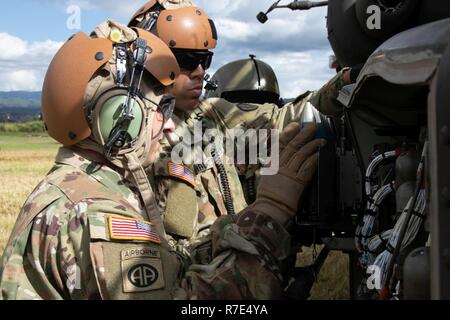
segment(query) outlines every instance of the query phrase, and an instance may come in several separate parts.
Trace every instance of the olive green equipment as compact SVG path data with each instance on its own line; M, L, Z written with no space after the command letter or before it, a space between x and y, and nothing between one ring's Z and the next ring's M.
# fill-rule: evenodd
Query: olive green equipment
M256 103L260 104L267 103L271 103L280 104L280 92L278 80L271 66L265 62L257 59L255 55L249 55L250 58L233 61L225 65L218 69L211 79L207 81L205 97L208 98L220 97L234 103Z

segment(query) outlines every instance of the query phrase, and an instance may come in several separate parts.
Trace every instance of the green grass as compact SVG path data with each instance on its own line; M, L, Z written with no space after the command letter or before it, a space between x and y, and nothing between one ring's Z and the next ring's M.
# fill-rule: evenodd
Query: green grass
M32 121L25 122L11 123L0 123L0 132L13 133L45 133L46 131L43 122L39 120L36 120Z
M16 123L0 123L0 152L13 151L31 151L46 150L48 151L57 149L58 143L48 136L46 132L42 121L28 121L30 122Z
M34 133L32 134L22 133L0 132L0 152L5 151L14 151L49 150L53 150L58 147L58 143L51 138L45 133L38 134Z

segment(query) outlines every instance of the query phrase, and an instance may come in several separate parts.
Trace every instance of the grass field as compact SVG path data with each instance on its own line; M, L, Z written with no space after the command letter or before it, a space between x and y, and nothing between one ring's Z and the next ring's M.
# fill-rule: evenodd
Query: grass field
M23 133L10 133L0 132L0 252L3 252L6 243L9 237L9 234L14 224L16 217L27 197L52 166L58 145L52 141L49 137L32 135Z
M328 256L323 266L311 291L311 295L310 299L315 300L344 300L349 299L349 283L348 279L349 269L349 262L348 255L344 254L339 251L331 251ZM298 256L298 264L302 266L312 264L313 249L309 247L303 247L302 252ZM321 246L317 246L317 254L320 252Z
M19 132L13 133L0 132L0 255L3 251L16 218L27 197L52 166L58 146L55 142L44 134L34 135ZM331 252L325 263L311 292L311 299L348 299L349 287L347 279L348 271L348 257L340 252ZM303 265L311 262L312 252L311 248L305 248L299 256L299 262Z

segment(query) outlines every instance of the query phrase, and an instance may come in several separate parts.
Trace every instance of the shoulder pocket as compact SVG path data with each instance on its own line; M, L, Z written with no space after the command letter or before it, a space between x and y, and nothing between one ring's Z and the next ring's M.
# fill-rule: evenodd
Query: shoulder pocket
M137 242L133 240L112 240L108 241L92 241L90 247L90 253L98 286L103 299L137 300L158 299L171 299L178 285L178 276L181 266L177 258L165 248L155 243L149 242Z

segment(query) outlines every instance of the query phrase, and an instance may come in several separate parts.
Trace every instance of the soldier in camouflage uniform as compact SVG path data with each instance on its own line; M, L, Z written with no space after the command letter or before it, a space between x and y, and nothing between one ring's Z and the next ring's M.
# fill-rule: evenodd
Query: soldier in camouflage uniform
M163 96L166 87L172 84L179 72L175 57L159 39L141 29L130 29L112 21L107 21L97 27L90 37L80 32L67 41L53 58L46 75L42 92L42 114L50 136L62 144L52 169L27 199L18 217L0 264L0 299L137 299L206 298L229 299L249 298L268 299L280 297L283 279L281 271L290 245L289 224L297 208L299 198L311 179L317 165L317 150L325 141L314 138L315 125L301 130L297 124L288 126L280 139L281 153L279 174L262 178L256 203L237 214L218 219L212 227L209 236L193 255L203 258L192 262L168 244L161 218L146 171L156 159L161 133L174 128L169 119L174 106L171 99Z
M212 98L200 101L205 71L210 65L213 53L209 50L215 48L217 41L217 33L213 22L201 8L195 6L166 10L154 1L149 1L130 19L129 26L137 26L150 31L162 39L173 50L181 69L181 74L176 80L172 94L177 97L176 108L173 118L176 128L175 132L167 133L161 144L163 148L154 174L151 178L158 190L158 203L164 212L164 222L172 243L187 247L208 232L209 227L218 216L242 210L253 200L247 201L241 182L254 176L260 165L233 165L224 160L220 161L192 147L191 159L203 158L203 163L194 165L185 156L183 164L174 164L170 154L174 146L179 145L186 136L194 136L195 126L199 126L204 130L215 130L217 134L215 141L220 141L230 129L276 129L281 130L293 121L298 122L306 104L311 103L319 110L328 114L336 114L341 108L336 100L339 89L349 82L349 68L345 68L317 92L306 92L282 108L274 103L257 104L253 103L233 103L221 98ZM199 142L191 138L189 143ZM197 204L191 199L197 198Z

